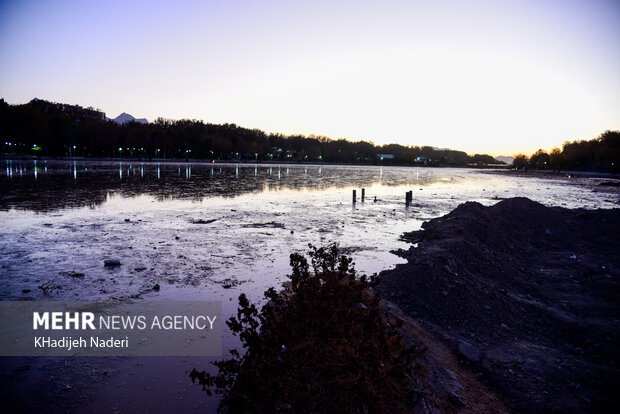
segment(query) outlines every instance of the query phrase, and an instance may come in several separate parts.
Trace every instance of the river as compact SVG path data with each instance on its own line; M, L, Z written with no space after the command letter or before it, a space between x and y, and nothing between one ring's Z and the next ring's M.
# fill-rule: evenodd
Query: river
M602 186L597 179L525 178L475 169L357 166L116 162L4 160L5 168L0 168L0 300L143 300L147 301L192 300L222 301L224 317L234 314L240 292L259 304L266 289L286 281L290 252L307 252L308 242L318 246L338 242L345 253L351 255L359 272L369 274L388 269L403 260L390 251L409 246L398 239L403 232L419 229L424 221L443 215L467 200L489 205L507 197L524 196L548 205L576 208L617 208L620 199L615 188ZM218 398L209 398L188 380L188 369L208 366L209 358L29 358L3 358L7 398L18 401L25 385L35 389L32 410L55 404L58 411L138 412L160 410L183 411L202 407L213 408ZM104 267L105 259L120 259L121 266ZM238 342L224 333L224 350ZM405 192L413 191L412 204L405 206ZM355 204L352 199L353 189L358 194ZM72 277L70 272L85 274L81 277Z

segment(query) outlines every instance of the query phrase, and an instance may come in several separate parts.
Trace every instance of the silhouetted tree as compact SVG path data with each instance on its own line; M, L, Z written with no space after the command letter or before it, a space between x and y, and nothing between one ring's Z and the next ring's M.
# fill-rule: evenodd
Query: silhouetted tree
M544 169L549 167L549 156L544 150L540 149L530 157L529 162L529 167L533 169Z
M518 169L527 168L529 160L528 159L524 154L519 154L515 156L515 157L512 164L514 168Z
M553 148L549 155L549 163L553 169L558 171L564 169L565 167L566 161L563 153L559 148L555 147L556 148Z
M212 124L197 120L174 120L159 118L149 124L133 122L120 125L104 119L103 114L92 109L38 100L22 105L9 105L2 99L0 103L0 144L5 154L22 154L54 156L114 157L148 158L152 157L260 161L317 162L414 165L419 157L424 157L426 166L465 166L469 164L485 165L497 162L491 156L484 154L469 155L464 152L425 146L408 146L393 144L378 146L371 142L363 141L352 142L345 139L334 140L323 136L268 134L261 130L244 128L233 124ZM531 157L528 165L526 156L515 160L514 167L585 169L618 172L620 131L607 131L594 140L565 142L560 153L553 153L553 166L551 156L540 150ZM379 154L388 154L392 157L380 158Z

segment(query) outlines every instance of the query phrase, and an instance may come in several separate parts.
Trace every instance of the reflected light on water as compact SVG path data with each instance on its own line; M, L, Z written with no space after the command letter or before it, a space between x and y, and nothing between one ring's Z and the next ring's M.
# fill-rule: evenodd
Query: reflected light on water
M0 199L0 209L15 208L47 211L85 205L98 205L104 202L108 193L117 193L124 197L134 197L141 194L151 195L157 200L185 199L196 200L213 197L235 197L247 193L256 194L273 191L324 191L328 189L367 189L367 199L372 197L368 190L376 185L372 198L391 197L403 202L405 192L415 186L414 210L415 204L445 200L465 201L470 200L487 200L491 202L511 196L526 196L546 204L585 207L615 207L616 199L599 191L592 193L590 188L578 187L567 180L531 179L492 174L470 169L363 166L339 166L240 164L220 164L216 175L213 164L105 162L53 161L45 164L45 174L41 174L40 161L24 161L6 160L6 168L0 171L0 193L7 196ZM429 194L420 190L431 186L433 192ZM21 180L10 181L17 172ZM350 192L341 200L349 202ZM77 181L77 168L80 168L80 182ZM181 182L181 166L186 169ZM541 188L542 182L548 188ZM273 168L278 170L275 176Z

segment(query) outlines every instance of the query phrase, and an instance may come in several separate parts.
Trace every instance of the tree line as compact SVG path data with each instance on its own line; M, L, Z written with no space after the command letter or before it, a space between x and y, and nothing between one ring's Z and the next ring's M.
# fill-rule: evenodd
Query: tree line
M132 122L121 125L105 119L102 113L90 108L85 108L63 105L37 99L22 105L10 105L0 99L0 134L5 154L24 154L55 157L200 159L231 161L274 161L373 164L398 164L403 165L420 164L432 166L464 166L474 164L483 165L499 163L492 156L484 154L469 155L462 151L435 148L430 146L378 145L368 141L351 141L344 139L331 139L323 136L285 135L277 133L266 133L258 129L250 129L232 124L212 124L197 120L174 120L159 118L148 124Z
M541 148L529 157L523 154L516 155L512 166L519 169L535 169L539 170L548 169L557 171L564 170L587 171L602 171L616 173L620 172L620 131L612 131L608 130L592 140L584 140L566 141L561 148L555 147L548 153Z

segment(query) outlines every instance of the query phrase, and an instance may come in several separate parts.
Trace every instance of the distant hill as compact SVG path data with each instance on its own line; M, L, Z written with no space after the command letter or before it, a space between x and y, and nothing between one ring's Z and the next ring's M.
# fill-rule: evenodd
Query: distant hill
M120 125L124 124L128 122L135 122L143 124L148 124L148 123L147 119L143 118L136 118L131 115L127 113L123 112L118 116L111 120Z
M494 158L498 161L506 163L506 164L510 165L513 163L514 157L510 156L498 156Z

